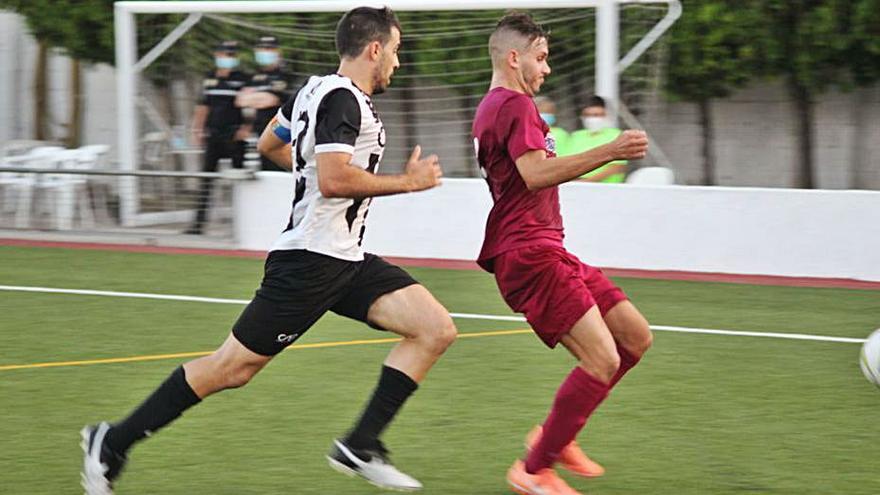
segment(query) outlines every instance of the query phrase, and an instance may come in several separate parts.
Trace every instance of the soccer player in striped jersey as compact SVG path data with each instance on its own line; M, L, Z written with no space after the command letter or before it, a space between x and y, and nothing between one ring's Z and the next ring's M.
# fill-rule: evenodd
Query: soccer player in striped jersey
M416 479L396 469L379 437L454 339L457 331L446 309L404 270L361 248L371 197L425 190L439 185L441 173L437 156L421 157L417 146L401 175L375 175L385 148L385 130L370 98L387 88L394 70L399 67L400 26L392 10L361 7L344 14L337 27L336 44L341 61L336 74L312 77L262 134L259 149L280 165L293 169L294 191L289 221L267 256L263 282L224 342L214 354L188 362L174 371L130 416L115 424L102 423L83 429L85 457L82 481L88 495L112 494L112 484L125 463L130 447L180 416L184 411L216 392L245 385L279 353L299 338L328 310L404 337L385 358L379 381L361 416L347 434L333 441L328 460L332 467L347 474L357 475L382 488L410 491L423 487ZM291 443L295 444L296 434L290 431ZM331 387L331 381L314 386Z

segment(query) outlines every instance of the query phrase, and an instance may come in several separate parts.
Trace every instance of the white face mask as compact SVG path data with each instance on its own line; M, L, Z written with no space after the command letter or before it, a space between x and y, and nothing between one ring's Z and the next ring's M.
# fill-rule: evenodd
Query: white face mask
M608 126L607 123L607 119L604 117L581 117L581 121L584 128L590 131L594 132L602 129Z

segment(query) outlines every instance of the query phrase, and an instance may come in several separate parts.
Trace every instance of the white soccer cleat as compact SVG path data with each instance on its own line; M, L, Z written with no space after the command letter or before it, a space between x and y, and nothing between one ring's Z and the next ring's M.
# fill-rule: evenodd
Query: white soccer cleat
M375 450L356 450L349 447L340 440L334 440L334 447L327 459L332 468L344 474L351 476L359 476L376 486L384 489L409 492L421 490L423 486L418 480L400 471L390 463L386 450L381 445Z
M84 427L81 431L82 440L81 444L84 454L83 468L81 474L81 484L85 491L85 495L113 495L112 480L118 475L125 463L125 457L113 454L104 446L104 440L110 426L106 421L97 425ZM108 460L114 464L112 466L108 465Z

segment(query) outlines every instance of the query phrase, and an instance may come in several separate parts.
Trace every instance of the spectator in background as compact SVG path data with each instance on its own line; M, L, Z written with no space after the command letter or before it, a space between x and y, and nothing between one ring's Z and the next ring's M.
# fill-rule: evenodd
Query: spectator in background
M540 116L550 128L550 132L554 139L556 148L555 150L557 154L566 148L569 137L569 133L563 128L556 126L557 120L557 110L555 102L547 96L538 96L533 99L539 111Z
M567 156L581 152L612 142L621 134L621 130L612 126L607 114L605 100L601 97L595 95L589 98L587 105L581 110L581 120L583 128L570 134L562 154ZM623 183L626 175L627 161L623 160L609 162L609 163L580 177L579 180L590 182Z
M203 82L202 94L193 116L192 133L192 145L205 147L202 172L217 172L220 158L231 158L234 168L243 168L244 141L251 132L249 125L244 121L241 108L236 105L236 97L249 79L248 75L239 71L238 45L237 41L223 41L214 51L215 69L207 75ZM213 183L213 179L202 179L197 198L197 212L193 223L184 233L198 235L202 234L205 226Z
M254 48L254 59L258 66L258 72L253 75L237 98L236 103L239 107L243 108L247 119L252 121L253 132L258 138L268 123L276 114L281 105L285 103L290 97L291 80L289 76L283 71L281 53L277 39L273 36L265 36L260 38ZM266 158L261 156L262 170L281 171L286 171Z

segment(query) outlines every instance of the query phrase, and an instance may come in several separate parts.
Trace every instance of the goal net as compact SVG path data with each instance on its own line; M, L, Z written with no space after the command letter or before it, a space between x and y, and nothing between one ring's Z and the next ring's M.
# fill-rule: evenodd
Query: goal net
M390 0L383 2L395 10L402 24L401 66L387 91L374 98L389 138L381 172L397 172L416 143L427 153L439 153L446 176L476 176L470 127L474 110L487 88L492 71L486 44L490 33L507 8L528 12L550 32L551 74L541 91L557 104L558 125L571 131L580 128L579 112L591 94L605 97L613 111L629 117L648 111L659 96L665 50L662 35L680 14L678 0L608 0L527 2L519 0L435 1ZM335 27L341 13L362 3L334 0L328 1L148 2L116 2L117 67L119 71L119 128L120 162L123 169L143 169L145 137L167 141L165 159L148 165L152 168L198 171L199 153L186 145L187 129L206 73L213 69L213 49L223 40L239 41L241 71L256 71L252 48L261 36L277 37L291 86L296 88L311 75L330 73L339 65L334 45ZM173 220L176 214L155 215L165 202L147 198L135 179L129 179L122 202L123 220L130 224ZM627 119L625 126L638 125Z

